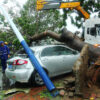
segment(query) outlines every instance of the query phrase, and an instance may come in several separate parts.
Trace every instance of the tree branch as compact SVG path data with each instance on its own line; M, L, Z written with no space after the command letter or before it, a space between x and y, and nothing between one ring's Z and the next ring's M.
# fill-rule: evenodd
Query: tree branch
M30 39L31 43L34 41L43 39L49 36L50 37L60 42L66 43L66 45L76 50L81 51L81 50L85 44L88 44L89 46L89 50L90 56L94 56L95 57L100 56L100 48L96 48L92 45L88 43L86 43L83 41L81 41L81 39L73 34L73 33L69 31L65 28L62 30L62 34L61 35L57 33L50 31L46 31L42 33L38 34L36 34L32 37Z
M35 34L34 36L30 38L31 43L34 41L43 39L49 36L50 37L58 41L62 42L59 34L56 33L51 31L46 31L44 32L39 34Z

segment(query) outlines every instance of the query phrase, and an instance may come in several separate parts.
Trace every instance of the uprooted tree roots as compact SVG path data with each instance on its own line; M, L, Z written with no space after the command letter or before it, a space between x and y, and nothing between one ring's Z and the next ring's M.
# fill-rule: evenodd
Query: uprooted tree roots
M83 94L90 92L88 93L92 94L90 93L94 91L95 93L95 88L92 87L97 87L100 92L100 87L99 89L100 83L100 58L95 58L95 62L94 60L92 61L90 61L89 53L88 52L88 47L89 49L88 45L85 45L82 50L80 54L80 56L76 62L74 66L73 70L75 77L75 94L78 95L85 95ZM97 90L96 91L97 93Z
M100 85L100 58L98 58L94 63L94 64L89 67L86 74L87 78L87 85L90 89L92 86L93 85L98 85L96 86Z

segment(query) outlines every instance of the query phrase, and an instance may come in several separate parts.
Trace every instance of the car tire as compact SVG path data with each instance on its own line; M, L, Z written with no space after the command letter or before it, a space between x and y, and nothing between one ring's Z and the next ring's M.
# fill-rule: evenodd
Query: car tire
M31 82L33 85L34 83L39 86L42 86L44 83L38 72L36 70L32 73ZM47 73L46 70L45 72Z

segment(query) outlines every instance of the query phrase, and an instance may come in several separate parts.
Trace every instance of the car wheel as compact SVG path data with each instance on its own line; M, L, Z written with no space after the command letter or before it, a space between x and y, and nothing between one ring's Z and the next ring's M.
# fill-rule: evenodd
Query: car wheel
M38 85L40 85L40 86L44 84L43 80L42 79L38 73L36 71L34 78L35 83Z
M42 86L44 83L42 79L37 71L34 71L32 75L31 81L33 85L34 82L36 85ZM47 72L46 71L46 73L47 73Z

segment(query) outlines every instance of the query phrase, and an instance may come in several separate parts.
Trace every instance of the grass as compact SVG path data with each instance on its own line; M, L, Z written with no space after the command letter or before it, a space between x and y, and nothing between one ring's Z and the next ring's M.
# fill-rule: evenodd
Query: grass
M50 92L46 89L44 90L39 93L41 99L42 98L48 98L52 100L53 98ZM56 88L57 87L62 86L62 83L60 82L54 82Z
M0 91L0 100L3 100L4 98L4 91Z
M52 99L52 97L49 91L46 89L47 90L43 90L43 91L39 93L41 99L42 98L48 98Z

